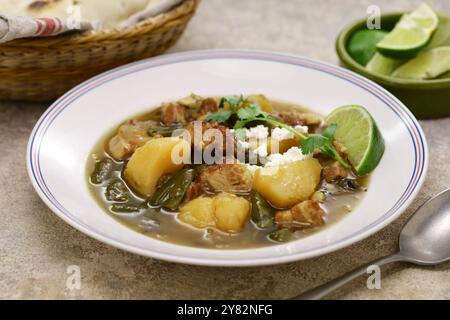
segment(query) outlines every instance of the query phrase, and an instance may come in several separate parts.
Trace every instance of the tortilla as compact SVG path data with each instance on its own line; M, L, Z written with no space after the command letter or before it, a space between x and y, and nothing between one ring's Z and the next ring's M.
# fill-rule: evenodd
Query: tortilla
M119 26L125 22L129 17L152 6L157 5L165 0L70 0L15 0L12 5L10 0L0 0L1 14L21 15L35 17L57 17L64 19L78 15L82 21L96 21L100 23L104 29L111 29Z

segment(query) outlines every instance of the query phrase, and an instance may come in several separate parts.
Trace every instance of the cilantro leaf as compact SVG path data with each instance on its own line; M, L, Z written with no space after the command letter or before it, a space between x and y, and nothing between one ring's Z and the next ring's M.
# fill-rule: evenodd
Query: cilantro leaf
M321 135L311 135L306 139L302 141L301 145L301 149L303 154L308 154L312 153L317 149L321 149L329 140L325 137Z
M225 111L221 111L210 114L207 116L206 121L216 122L221 123L225 122L230 119L230 118L234 113L233 111L229 110L223 110Z
M237 120L233 128L236 130L238 130L244 128L247 123L249 123L249 121L247 120Z
M331 126L330 130L327 132L324 131L323 134L315 134L311 135L307 138L302 141L301 146L302 153L307 154L313 153L315 150L319 150L322 154L326 155L339 162L345 169L350 169L350 166L347 161L344 160L337 151L332 143L332 136L336 128L335 124L334 126ZM329 136L330 138L326 137Z
M333 137L337 128L337 124L333 123L334 124L330 124L322 133L323 136L331 140Z
M259 117L267 117L268 115L267 113L263 112L259 106L255 104L251 104L251 105L245 108L242 108L237 111L237 115L240 120L246 120Z
M235 137L239 140L244 141L246 138L247 131L243 128L237 128L239 129L235 129L234 132Z
M225 101L226 103L226 98L224 97L223 96L220 100L218 107L219 109L223 109L224 107Z
M236 96L222 97L219 104L219 109L223 109L225 107L225 103L227 103L230 109L230 110L234 112L236 108L239 104L243 103L246 101L242 95L238 96Z

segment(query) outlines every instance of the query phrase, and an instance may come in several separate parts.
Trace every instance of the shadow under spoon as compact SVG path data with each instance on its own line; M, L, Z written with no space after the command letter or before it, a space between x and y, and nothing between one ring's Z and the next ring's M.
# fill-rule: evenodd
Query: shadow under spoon
M369 266L374 265L380 266L392 262L401 261L421 265L436 265L450 260L450 189L447 189L433 197L421 206L405 224L400 234L399 241L399 250L393 254L374 261L352 271L336 279L293 298L295 300L313 300L320 299L325 296L361 275L365 274Z

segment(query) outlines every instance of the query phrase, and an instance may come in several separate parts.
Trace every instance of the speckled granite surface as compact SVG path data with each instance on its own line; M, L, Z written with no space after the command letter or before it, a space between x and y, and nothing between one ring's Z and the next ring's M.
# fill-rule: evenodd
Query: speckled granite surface
M115 249L89 238L66 224L52 213L36 195L28 179L25 164L25 155L27 140L34 124L47 107L42 105L28 105L13 103L0 103L0 185L0 298L77 298L88 299L117 298L148 299L171 298L286 298L318 285L370 260L394 251L398 232L407 217L427 198L450 185L450 118L438 120L421 121L430 146L431 160L428 178L416 201L401 218L370 238L334 253L314 259L272 267L224 269L178 265L141 257ZM364 15L368 4L378 4L384 12L412 8L421 1L395 0L341 0L306 0L290 1L268 0L204 0L199 12L180 42L172 51L212 48L254 48L295 53L335 63L334 40L338 30L351 20ZM361 278L334 294L329 298L350 299L411 299L450 299L450 264L432 268L425 268L404 264L394 264L382 269L382 290L368 290L365 286L365 279ZM70 291L66 289L66 267L77 264L81 268L82 282L81 290ZM438 8L450 10L450 3L446 0L432 1Z

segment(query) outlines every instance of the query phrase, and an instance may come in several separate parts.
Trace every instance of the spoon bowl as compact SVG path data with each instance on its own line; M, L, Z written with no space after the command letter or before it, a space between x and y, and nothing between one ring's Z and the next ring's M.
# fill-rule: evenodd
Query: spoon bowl
M410 262L425 265L432 265L444 262L450 260L450 189L447 189L434 197L421 206L405 225L400 235L399 242L400 251L399 254L403 256Z

